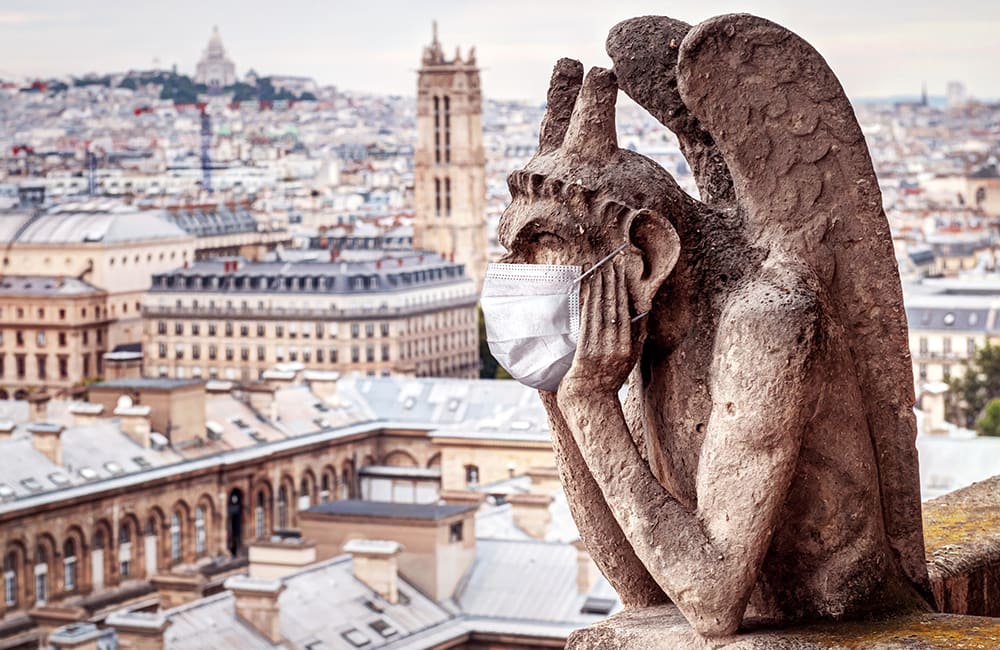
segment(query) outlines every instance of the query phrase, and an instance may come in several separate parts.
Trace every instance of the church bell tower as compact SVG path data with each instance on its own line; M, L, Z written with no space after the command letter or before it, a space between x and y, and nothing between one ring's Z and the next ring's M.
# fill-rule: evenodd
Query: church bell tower
M485 157L482 139L482 106L479 71L473 47L464 59L457 48L453 59L447 59L439 42L435 21L432 44L424 48L417 89L417 144L415 152L415 199L414 248L435 251L465 265L466 272L481 289L487 258L487 230L485 206Z

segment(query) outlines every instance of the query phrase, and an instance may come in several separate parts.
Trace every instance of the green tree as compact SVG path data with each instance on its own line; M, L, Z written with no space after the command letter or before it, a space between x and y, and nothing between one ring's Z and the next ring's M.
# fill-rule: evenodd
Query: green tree
M987 436L1000 437L1000 398L994 398L988 403L982 416L976 420L976 430L982 435Z
M983 347L978 349L962 377L949 382L950 387L948 407L948 417L968 427L978 427L978 421L985 412L989 403L996 398L1000 398L1000 347L988 343Z

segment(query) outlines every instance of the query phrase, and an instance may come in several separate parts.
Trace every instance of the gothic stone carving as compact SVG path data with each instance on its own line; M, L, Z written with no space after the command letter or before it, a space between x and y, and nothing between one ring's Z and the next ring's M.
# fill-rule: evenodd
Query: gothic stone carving
M625 240L631 245L582 286L581 329L574 364L555 393L541 393L549 414L565 492L586 545L627 606L648 606L672 600L699 634L730 635L746 620L778 625L809 619L835 619L928 607L918 482L912 382L900 285L881 197L864 139L840 83L817 52L794 33L753 15L726 15L692 26L664 17L636 18L613 27L607 45L615 71L593 68L584 79L581 63L563 58L555 65L537 155L509 178L513 199L499 227L511 263L591 264ZM619 86L675 133L697 179L703 201L693 200L657 163L617 146L614 115ZM627 378L629 385L624 409L616 395Z

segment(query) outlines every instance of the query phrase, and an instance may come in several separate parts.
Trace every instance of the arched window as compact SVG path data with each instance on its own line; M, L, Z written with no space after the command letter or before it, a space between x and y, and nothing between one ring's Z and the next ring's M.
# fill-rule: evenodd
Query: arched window
M255 507L255 536L259 539L264 537L266 528L265 517L265 501L263 492L259 492L257 495Z
M277 520L279 529L283 529L288 527L288 495L285 487L281 486L278 493L277 510Z
M36 595L36 602L43 605L46 602L48 594L48 555L46 550L42 545L38 545L36 549L35 579Z
M196 509L195 516L195 532L196 552L199 557L203 556L206 550L205 508L200 506Z
M68 539L64 544L63 550L64 580L64 590L71 593L77 589L77 582L78 572L75 542L73 539Z
M171 560L174 562L180 562L182 557L182 545L181 547L182 532L181 519L179 513L174 512L171 518L170 529L171 551Z
M131 577L132 561L132 532L130 523L126 521L120 525L118 539L119 544L118 557L120 578L125 579Z
M4 560L4 601L6 607L12 607L17 605L18 599L18 560L17 555L13 552L9 552Z
M331 493L331 483L329 473L324 473L321 478L321 488L319 498L321 503L327 503L330 501Z
M311 507L311 487L308 478L304 476L301 480L300 487L300 491L298 499L298 511L306 510Z

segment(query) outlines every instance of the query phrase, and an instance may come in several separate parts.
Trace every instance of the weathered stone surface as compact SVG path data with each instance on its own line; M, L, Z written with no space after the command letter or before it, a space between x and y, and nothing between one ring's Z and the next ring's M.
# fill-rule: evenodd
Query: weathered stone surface
M568 639L567 650L773 650L844 650L848 649L889 650L900 648L928 650L985 650L1000 647L1000 619L928 613L904 615L883 620L805 625L779 630L746 630L735 636L707 639L694 632L677 609L668 605L659 607L627 610L582 630L575 631Z
M512 200L497 231L510 263L592 265L625 241L627 248L581 284L580 332L573 364L554 394L542 391L569 505L591 555L628 606L650 606L673 600L698 634L717 637L733 634L746 617L786 625L805 620L839 620L928 609L930 596L923 548L910 362L899 279L878 186L863 136L840 84L817 51L781 26L749 15L726 15L693 26L658 16L635 19L615 27L607 43L616 71L593 68L584 80L581 64L564 58L555 66L537 156L510 177ZM614 115L619 86L677 133L706 201L692 199L655 162L617 146ZM623 411L616 393L628 378L630 391Z
M1000 616L1000 477L994 477L924 503L923 512L927 560L931 584L938 609L944 612L982 616Z

